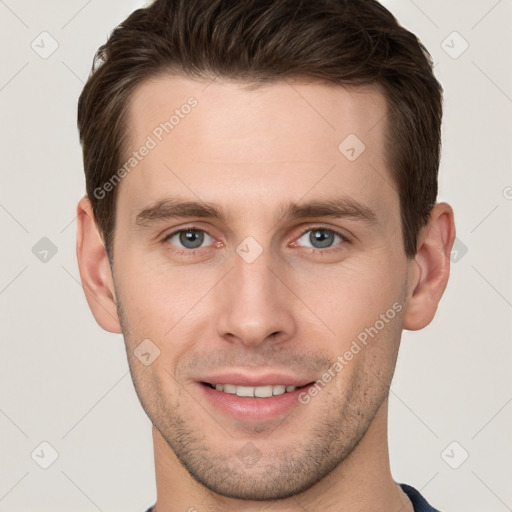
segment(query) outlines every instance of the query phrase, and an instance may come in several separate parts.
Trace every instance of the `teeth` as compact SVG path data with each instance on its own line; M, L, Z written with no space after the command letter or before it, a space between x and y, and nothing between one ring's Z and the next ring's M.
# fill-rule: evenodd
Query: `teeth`
M225 384L223 386L223 391L227 393L234 394L236 394L236 387L235 385Z
M244 397L254 397L255 389L257 389L253 387L241 386L237 386L236 388L236 392L237 396Z
M286 386L280 385L276 385L278 386L273 386L273 395L280 395L285 393L286 391Z
M273 388L272 384L267 386L259 386L254 388L254 396L264 398L273 396Z
M271 385L251 387L249 386L240 386L229 384L215 384L215 390L231 394L235 394L241 397L256 397L263 398L280 395L284 394L284 393L293 391L298 387L291 385L286 386L282 385Z

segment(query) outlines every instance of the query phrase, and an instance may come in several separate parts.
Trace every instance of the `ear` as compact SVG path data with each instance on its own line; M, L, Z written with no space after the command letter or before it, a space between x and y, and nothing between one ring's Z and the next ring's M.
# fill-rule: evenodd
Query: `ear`
M409 287L403 320L403 328L410 330L418 330L427 326L433 320L439 302L444 292L448 281L450 268L450 256L455 237L455 229L453 209L447 203L437 203L432 210L429 222L421 231L418 238L417 252L413 260L409 262Z
M87 196L79 201L77 208L77 236L76 247L79 270L83 289L89 306L98 324L107 331L115 333L123 333L117 311L115 292L111 270L104 244L96 223L90 200Z

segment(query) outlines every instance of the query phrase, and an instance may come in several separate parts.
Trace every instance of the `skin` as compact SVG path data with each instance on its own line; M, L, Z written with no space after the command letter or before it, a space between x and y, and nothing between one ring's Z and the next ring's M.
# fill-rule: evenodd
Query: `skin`
M163 75L142 84L131 99L128 126L132 150L140 147L152 131L192 95L199 103L119 184L112 269L87 196L78 203L77 255L83 287L92 312L102 329L124 335L131 374L142 406L153 423L158 512L187 511L314 511L412 511L412 504L391 477L387 439L388 394L403 329L416 330L427 326L433 318L449 277L449 257L455 234L453 211L447 203L436 203L429 222L419 234L416 257L407 259L403 246L398 195L383 156L387 105L381 93L371 87L350 89L305 81L281 81L254 91L243 90L240 85L218 79L210 83ZM269 421L242 421L218 411L200 392L198 381L209 372L236 368L243 374L259 375L274 372L316 381L359 335L395 304L403 308L307 404L294 407L289 414ZM322 199L344 195L376 211L375 224L349 217L283 218L279 204ZM138 212L172 194L186 200L214 202L228 214L224 222L209 218L166 219L144 227L135 225ZM193 257L177 253L189 250L177 236L165 239L171 232L192 227L204 234L204 243ZM337 148L353 132L367 147L355 161L349 161ZM161 352L151 364L145 366L133 353L143 339L149 339ZM235 249L250 235L263 250L251 264L244 260ZM308 236L319 226L345 236L329 238L331 246L321 246ZM256 462L239 457L249 446Z

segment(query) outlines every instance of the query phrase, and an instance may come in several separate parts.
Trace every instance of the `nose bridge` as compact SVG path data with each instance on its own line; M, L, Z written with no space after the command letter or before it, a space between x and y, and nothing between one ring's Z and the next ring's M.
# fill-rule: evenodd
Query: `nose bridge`
M268 250L261 254L253 261L248 261L238 254L234 259L234 268L232 273L233 285L233 290L241 305L246 307L247 310L249 306L259 306L269 304L269 300L272 300L273 295L275 299L276 277L271 269L272 262L272 258Z
M225 295L223 302L224 306L219 318L219 335L226 337L235 337L248 346L263 343L271 334L278 333L281 339L290 336L294 324L289 293L276 275L278 273L275 269L277 263L270 250L256 245L254 240L246 240L237 247L232 260L233 267L229 273L226 285L223 291Z

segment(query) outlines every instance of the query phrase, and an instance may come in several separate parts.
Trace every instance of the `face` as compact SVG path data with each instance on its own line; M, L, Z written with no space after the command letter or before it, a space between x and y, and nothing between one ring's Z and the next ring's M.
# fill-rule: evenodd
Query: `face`
M403 246L398 195L385 161L386 101L378 91L368 88L347 89L319 83L279 82L250 92L235 84L217 80L209 84L166 75L143 84L133 96L129 115L130 150L138 153L118 187L113 271L116 299L132 376L142 407L176 456L198 482L220 495L246 499L279 499L309 488L345 460L362 438L385 403L399 345L409 268Z

